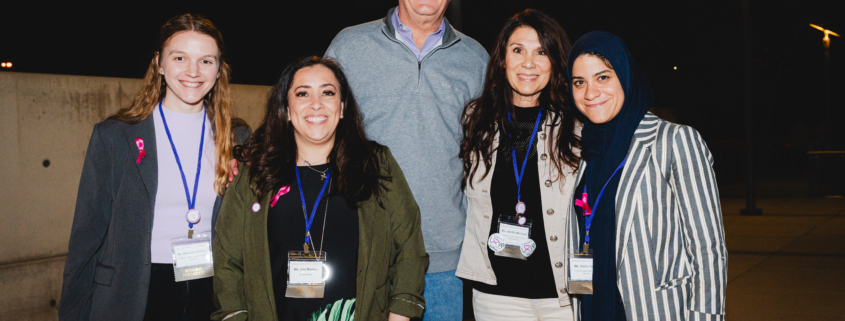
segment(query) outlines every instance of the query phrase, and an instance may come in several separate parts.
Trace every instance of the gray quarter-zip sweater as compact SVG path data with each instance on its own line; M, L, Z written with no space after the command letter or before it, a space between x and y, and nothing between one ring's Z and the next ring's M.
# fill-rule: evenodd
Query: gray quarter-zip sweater
M418 62L414 53L396 36L390 18L395 8L388 11L386 18L346 28L335 37L325 55L337 59L343 68L364 118L365 129L369 138L389 147L406 176L414 197L420 207L422 228L426 250L431 259L427 274L455 270L459 259L466 221L466 208L464 196L460 188L462 173L462 163L458 156L462 132L460 121L463 106L481 94L488 57L486 50L476 41L453 29L447 20L442 43Z

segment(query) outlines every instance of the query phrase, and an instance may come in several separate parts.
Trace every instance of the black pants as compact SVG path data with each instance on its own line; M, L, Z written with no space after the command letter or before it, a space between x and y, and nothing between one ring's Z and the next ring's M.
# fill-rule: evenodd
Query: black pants
M212 299L213 295L213 288L212 277L180 282L175 282L173 266L169 264L152 264L148 298L144 321L208 321L215 310Z

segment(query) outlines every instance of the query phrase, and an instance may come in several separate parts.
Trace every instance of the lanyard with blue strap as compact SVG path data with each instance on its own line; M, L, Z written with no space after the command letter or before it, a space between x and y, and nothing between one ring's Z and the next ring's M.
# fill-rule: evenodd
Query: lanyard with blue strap
M189 224L188 238L193 238L193 225L199 223L201 216L200 211L195 208L196 202L196 198L201 169L202 153L204 141L206 118L204 114L203 119L203 123L201 131L201 138L198 156L196 176L193 191L193 197L189 191L186 178L174 143L163 111L162 103L161 100L158 106L165 130L176 160L181 176L189 209L186 214L186 219Z
M328 170L326 174L326 179L324 179L324 183L312 209L311 213L309 218L302 187L300 175L298 168L299 167L295 167L297 180L298 185L303 209L305 216L306 221L305 223L306 233L304 247L304 252L307 253L309 252L308 245L309 242L312 243L312 247L316 252L317 248L313 246L313 242L310 237L310 230L320 201L323 196L326 189L330 181L331 173L331 169ZM322 243L320 249L322 252Z
M595 211L604 192L608 184L613 178L619 170L623 168L626 161L626 157L616 169L601 189L596 199L592 208L588 205L588 184L589 180L587 178L582 196L582 199L576 199L575 204L583 209L583 216L585 216L585 241L583 249L583 254L588 254L588 246L590 241L590 237L589 233L594 215L591 214L596 212Z
M526 218L524 216L526 209L525 203L521 201L521 184L525 169L528 160L528 156L539 128L539 125L541 121L543 110L544 109L540 108L537 117L524 159L522 164L521 171L517 166L516 154L515 152L516 148L512 146L512 160L516 181L518 191L516 207L515 207L517 215L516 216L518 224L523 226L526 222ZM508 120L512 121L510 113L508 115Z

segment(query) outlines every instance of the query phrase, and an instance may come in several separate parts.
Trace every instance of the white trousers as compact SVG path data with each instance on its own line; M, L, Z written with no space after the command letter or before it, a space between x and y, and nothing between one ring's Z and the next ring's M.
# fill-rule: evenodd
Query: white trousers
M488 294L473 289L473 308L476 321L519 321L538 320L569 321L574 320L573 310L569 303L561 307L557 298L541 299L528 299L496 295Z

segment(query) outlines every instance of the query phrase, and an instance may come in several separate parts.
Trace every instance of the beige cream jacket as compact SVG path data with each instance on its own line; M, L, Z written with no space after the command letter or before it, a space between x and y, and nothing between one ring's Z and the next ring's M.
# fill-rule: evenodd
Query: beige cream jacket
M557 130L559 126L552 124L552 118L548 114L545 122L538 132L537 142L539 183L541 187L541 200L545 215L543 217L549 253L561 307L569 305L570 301L567 291L567 283L568 267L567 254L572 245L568 243L570 239L568 235L570 218L573 214L571 205L576 179L576 172L568 166L564 170L565 176L560 178L557 169L551 160L549 144L553 137L557 137ZM456 275L461 278L496 285L497 281L489 260L487 247L493 212L491 199L489 194L493 174L484 176L487 172L482 164L471 179L472 186L468 180L465 192L468 204L466 222L466 231ZM498 133L494 139L491 170L496 166L496 155L499 139ZM580 135L581 125L576 125L576 134ZM575 150L577 156L581 150ZM538 243L544 240L533 240Z

